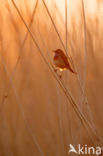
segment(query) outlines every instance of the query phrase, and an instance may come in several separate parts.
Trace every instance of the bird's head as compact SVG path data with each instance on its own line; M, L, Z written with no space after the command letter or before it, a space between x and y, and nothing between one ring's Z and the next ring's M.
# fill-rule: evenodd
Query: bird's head
M51 52L58 54L59 54L61 50L59 49L55 50L54 50Z
M56 50L51 51L54 53L56 53Z

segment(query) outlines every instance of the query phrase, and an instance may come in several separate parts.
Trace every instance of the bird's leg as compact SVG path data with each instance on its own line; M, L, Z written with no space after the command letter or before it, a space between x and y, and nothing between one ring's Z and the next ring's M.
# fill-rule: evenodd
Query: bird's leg
M58 75L60 79L62 78L62 74L60 75Z
M59 69L54 69L54 72L57 72L58 70Z
M61 73L60 75L57 71L60 69L54 69L54 73L55 71L60 79L62 78L62 73L60 72Z
M62 73L61 71L59 75L58 73L58 75L61 80L62 76Z

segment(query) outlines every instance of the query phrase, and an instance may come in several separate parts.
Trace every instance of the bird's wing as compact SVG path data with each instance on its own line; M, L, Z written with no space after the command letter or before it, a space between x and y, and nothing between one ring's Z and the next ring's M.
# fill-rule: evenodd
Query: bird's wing
M69 64L67 56L65 56L65 55L62 51L61 56L67 66Z
M65 64L71 72L75 73L72 68L67 57L63 54L62 53L62 57L65 63Z
M73 73L77 74L73 69L71 63L70 65L69 61L67 57L65 60L65 63L69 70Z

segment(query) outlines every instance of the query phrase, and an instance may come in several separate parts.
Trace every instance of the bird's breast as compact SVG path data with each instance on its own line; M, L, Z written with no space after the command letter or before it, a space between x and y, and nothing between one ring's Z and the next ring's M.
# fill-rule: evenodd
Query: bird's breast
M55 65L60 68L65 68L66 65L65 64L64 60L60 57L54 57L54 61L53 59Z

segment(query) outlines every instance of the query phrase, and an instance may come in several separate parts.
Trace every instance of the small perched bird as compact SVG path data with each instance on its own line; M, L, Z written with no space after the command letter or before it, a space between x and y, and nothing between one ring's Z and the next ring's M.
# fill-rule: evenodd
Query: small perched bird
M65 54L61 49L58 49L53 51L54 53L53 61L55 65L58 69L54 70L57 71L58 70L62 71L67 69L71 71L71 72L76 74L76 73L72 68L68 60L68 58Z

